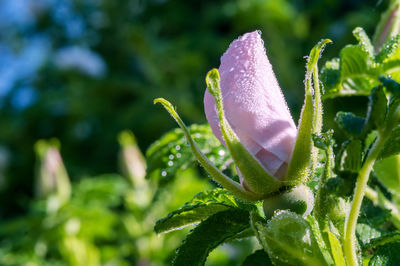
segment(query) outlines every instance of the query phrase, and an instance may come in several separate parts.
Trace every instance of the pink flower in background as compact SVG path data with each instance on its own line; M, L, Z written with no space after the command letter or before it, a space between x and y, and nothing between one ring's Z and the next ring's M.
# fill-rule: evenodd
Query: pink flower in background
M219 68L221 91L225 117L241 142L248 150L262 165L270 174L281 180L284 178L297 137L297 130L285 100L270 64L259 32L255 31L244 35L233 42L221 58L221 64ZM205 113L215 136L224 144L223 138L220 129L214 97L206 90L204 100Z

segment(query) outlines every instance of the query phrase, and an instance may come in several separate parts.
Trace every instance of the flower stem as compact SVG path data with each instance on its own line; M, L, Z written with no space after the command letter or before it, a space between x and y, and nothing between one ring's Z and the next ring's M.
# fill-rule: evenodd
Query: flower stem
M355 233L357 221L359 215L362 202L367 187L367 183L374 164L380 153L387 138L386 134L383 134L380 132L363 165L359 172L357 179L355 190L353 198L349 215L346 220L345 229L344 243L343 243L346 260L348 266L357 266L358 264L357 256L356 251L356 237Z

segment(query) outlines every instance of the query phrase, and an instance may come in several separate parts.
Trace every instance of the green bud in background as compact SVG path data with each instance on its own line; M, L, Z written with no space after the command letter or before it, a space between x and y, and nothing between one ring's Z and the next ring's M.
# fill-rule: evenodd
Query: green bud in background
M375 53L378 53L381 49L384 43L385 43L392 38L400 33L400 0L391 0L387 11L382 14L380 21L375 29L375 33L373 39L373 44L375 48Z
M146 161L137 144L136 139L133 133L129 129L121 132L118 136L118 141L121 147L121 150L119 156L119 162L123 175L127 177L133 185L140 185L145 182L146 168Z
M35 146L34 146L37 158L37 163L36 184L35 191L38 198L49 200L49 209L55 210L64 204L69 200L71 192L71 186L70 181L61 156L59 151L60 147L60 142L56 139L51 139L49 140L40 140L36 142Z

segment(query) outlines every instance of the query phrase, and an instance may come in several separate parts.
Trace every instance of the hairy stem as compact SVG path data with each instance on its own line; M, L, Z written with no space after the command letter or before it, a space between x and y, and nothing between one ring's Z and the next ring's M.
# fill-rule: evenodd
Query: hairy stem
M351 206L350 212L347 218L345 226L345 233L343 247L344 245L344 252L346 260L348 266L357 266L358 264L356 249L356 237L355 233L357 221L359 215L362 202L367 187L367 183L374 164L380 153L387 138L386 134L383 134L380 132L362 167L359 172L357 179L356 185Z

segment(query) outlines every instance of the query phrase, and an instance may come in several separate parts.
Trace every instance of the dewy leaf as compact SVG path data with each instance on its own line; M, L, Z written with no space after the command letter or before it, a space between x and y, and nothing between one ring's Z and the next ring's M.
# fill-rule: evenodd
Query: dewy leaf
M320 250L310 225L299 215L286 211L280 211L266 224L259 222L254 223L260 237L261 243L264 248L269 254L271 259L275 265L309 265L318 266L327 264Z
M370 266L391 266L400 265L400 241L398 242L390 243L383 246L379 248L378 249L372 258L369 263Z
M371 42L371 41L366 33L363 28L359 27L358 27L353 30L353 34L359 43L362 49L368 53L371 57L374 55L374 48Z
M261 266L273 266L273 265L267 253L262 249L255 251L254 253L248 256L242 264L242 266L256 266L254 265Z
M216 213L200 224L189 234L178 249L175 257L171 265L180 266L203 265L209 253L215 248L226 240L241 232L250 226L249 223L249 212L247 211L235 208Z
M327 62L321 72L323 82L324 80L325 89L324 98L332 98L341 96L362 95L368 95L371 89L375 86L379 84L377 77L382 71L381 66L375 63L374 58L373 48L368 37L362 28L356 28L353 32L354 35L359 42L357 45L348 45L343 48L340 53L339 59L335 59ZM393 66L387 66L387 68L393 68Z
M347 45L341 50L340 55L340 77L344 91L354 90L358 91L361 90L368 93L371 87L367 88L359 88L353 86L359 83L354 81L359 77L363 79L367 77L372 74L373 68L375 67L373 59L369 52L364 49L361 45Z
M350 112L344 112L340 111L336 114L335 121L346 133L347 133L351 136L360 136L364 128L365 121L366 120L362 117L357 116Z
M317 63L321 53L326 45L332 41L328 39L326 39L319 42L311 51L307 62L305 86L305 101L303 105L298 127L298 135L294 149L292 154L292 158L288 167L286 182L291 185L296 185L300 183L306 183L310 178L312 171L312 167L315 167L317 156L317 149L313 146L313 142L312 138L313 134L320 134L322 126L322 111L321 94L319 84ZM312 79L314 76L314 89L312 86Z
M240 184L232 180L218 169L217 167L213 165L209 159L204 155L195 143L188 130L184 123L175 110L171 103L166 100L162 98L154 99L154 103L161 103L164 107L176 121L183 131L193 153L196 158L200 163L213 178L225 188L239 197L245 200L252 201L257 201L261 199L260 195L255 194L245 190Z
M217 69L209 71L206 78L207 88L214 98L216 104L220 128L227 147L248 186L256 193L264 197L267 195L277 191L284 184L277 179L269 174L260 163L244 146L240 141L225 118L220 87L220 77Z
M231 193L224 189L217 188L211 191L202 192L196 195L191 201L187 203L181 208L172 212L166 217L157 221L154 229L157 234L170 232L176 230L182 229L182 228L196 224L216 213L233 208L245 208L249 210L255 208L255 206L250 204L246 204L237 200Z
M186 141L184 133L182 129L173 129L165 134L150 146L146 153L147 169L148 177L155 174L161 177L160 182L161 185L165 184L173 180L177 172L186 169L195 163L196 159ZM223 147L213 134L210 127L207 125L197 125L193 124L188 129L190 134L198 146L215 166L216 165L220 170L223 170L230 166L232 162L231 158L225 147Z

